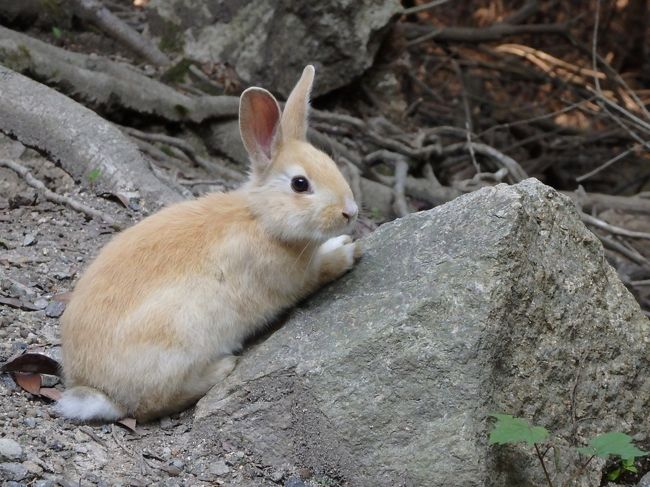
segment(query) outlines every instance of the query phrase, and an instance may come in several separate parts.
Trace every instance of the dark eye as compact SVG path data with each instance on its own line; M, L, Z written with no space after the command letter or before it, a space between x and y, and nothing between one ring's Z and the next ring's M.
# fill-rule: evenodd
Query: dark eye
M298 193L303 193L309 191L310 187L309 182L304 176L297 176L291 179L291 186L294 191Z

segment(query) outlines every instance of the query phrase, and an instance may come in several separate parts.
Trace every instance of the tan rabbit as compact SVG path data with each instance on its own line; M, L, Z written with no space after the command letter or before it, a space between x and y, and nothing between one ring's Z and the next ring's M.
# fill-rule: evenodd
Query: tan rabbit
M78 420L114 420L129 416L144 421L187 408L231 372L235 364L233 353L241 349L243 341L288 306L350 269L360 250L349 236L340 234L350 230L358 211L350 188L332 160L306 141L309 98L315 68L307 66L288 100L283 114L272 94L255 86L243 92L240 102L240 133L253 165L249 181L238 190L223 194L212 194L163 209L113 238L78 281L73 296L62 318L63 369L68 388L56 406L60 415Z

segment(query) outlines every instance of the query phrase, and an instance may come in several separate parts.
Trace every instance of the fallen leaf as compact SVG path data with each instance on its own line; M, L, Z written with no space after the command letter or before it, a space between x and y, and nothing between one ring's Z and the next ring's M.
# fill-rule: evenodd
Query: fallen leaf
M123 426L132 432L138 434L138 432L136 428L136 419L134 418L124 418L122 419L117 421L116 423Z
M36 373L14 372L13 371L12 376L14 380L21 388L30 393L36 395L40 395L41 383L41 375Z
M40 373L60 377L60 364L55 360L45 355L37 353L24 353L14 358L10 358L7 362L0 367L0 372L13 372Z
M58 401L62 396L62 392L58 389L54 388L41 387L40 390L40 395L54 401Z

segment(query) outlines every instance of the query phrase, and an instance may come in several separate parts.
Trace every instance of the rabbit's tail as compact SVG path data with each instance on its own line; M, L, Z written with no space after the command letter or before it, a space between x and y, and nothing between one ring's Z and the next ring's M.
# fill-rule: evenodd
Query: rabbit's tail
M107 395L100 391L89 387L81 386L77 386L66 390L56 404L55 409L61 416L78 421L115 421L126 417L126 411L121 407L114 403Z

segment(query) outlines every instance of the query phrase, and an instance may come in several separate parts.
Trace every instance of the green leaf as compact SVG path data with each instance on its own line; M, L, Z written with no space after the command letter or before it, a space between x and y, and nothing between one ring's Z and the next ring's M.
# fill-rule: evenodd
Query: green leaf
M52 27L52 32L53 36L57 39L59 39L62 37L62 33L61 29L55 26Z
M634 458L647 455L649 452L642 451L632 444L632 438L626 434L618 432L612 432L601 434L590 440L587 447L578 448L579 452L585 455L606 458L611 455L618 456L625 460L634 460Z
M514 444L524 442L531 446L542 441L548 437L549 433L545 428L537 426L531 426L526 420L503 414L494 413L489 415L497 419L493 429L490 434L489 444Z
M620 476L622 472L621 466L616 468L607 474L607 479L610 481L616 481Z
M93 183L97 180L101 173L100 169L98 168L96 168L94 169L88 173L87 177L89 182L92 183Z
M638 473L638 470L635 465L635 459L633 458L629 458L627 459L623 459L622 462L622 466L623 470L630 471L628 472Z

